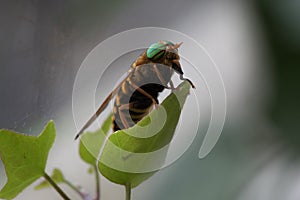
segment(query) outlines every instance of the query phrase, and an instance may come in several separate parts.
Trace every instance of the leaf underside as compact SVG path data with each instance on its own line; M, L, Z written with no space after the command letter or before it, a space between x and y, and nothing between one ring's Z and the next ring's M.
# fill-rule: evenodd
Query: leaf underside
M46 126L40 135L36 137L17 133L13 131L7 130L0 130L0 155L4 165L7 177L7 181L5 185L0 192L0 198L8 199L12 199L15 197L23 190L32 183L39 178L44 175L44 172L49 151L54 143L55 137L55 129L54 122L50 121Z
M82 160L88 164L95 166L97 163L97 158L99 154L102 145L107 134L110 129L112 122L112 117L111 119L112 114L110 114L104 122L101 128L98 130L94 132L87 132L82 135L80 139L79 148L79 153Z
M126 130L120 130L110 135L108 141L106 142L98 162L98 168L102 175L111 181L118 184L125 185L130 184L132 188L137 186L155 173L163 165L168 149L168 145L172 140L181 112L181 110L189 93L190 85L188 82L184 81L160 104L158 109L154 109L151 113L138 122L138 124ZM105 137L111 124L110 116L105 122L101 131L89 132L82 137L80 144L83 144L80 151L81 158L90 164L95 163L102 145Z

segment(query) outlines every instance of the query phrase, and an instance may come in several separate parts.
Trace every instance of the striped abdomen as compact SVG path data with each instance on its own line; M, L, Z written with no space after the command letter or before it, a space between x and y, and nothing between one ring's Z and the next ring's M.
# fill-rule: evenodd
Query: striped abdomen
M122 84L117 93L114 105L113 116L113 130L116 131L122 129L128 128L133 126L151 111L154 101L158 104L158 94L164 90L166 85L170 80L172 75L172 68L165 65L160 65L152 63L147 64L132 68L133 72ZM137 87L141 89L145 92L152 97L152 99L142 93L136 89ZM154 69L154 65L156 65L156 69ZM163 78L164 82L161 81ZM159 75L157 72L158 69Z

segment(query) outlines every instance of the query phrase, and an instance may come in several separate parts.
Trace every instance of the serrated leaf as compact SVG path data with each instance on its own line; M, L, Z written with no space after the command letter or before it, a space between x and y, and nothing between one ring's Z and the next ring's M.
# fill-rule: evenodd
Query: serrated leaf
M17 133L13 131L7 130L0 130L0 153L5 169L7 177L7 182L0 192L0 198L8 199L12 199L15 197L28 186L36 180L42 176L43 176L49 151L53 144L55 139L55 129L54 122L50 121L46 126L40 135L36 137Z
M135 126L126 130L121 130L116 132L111 135L103 150L98 166L101 174L111 181L118 184L125 185L131 185L131 187L135 187L154 174L163 164L167 154L168 146L172 139L181 113L181 109L189 93L190 85L188 82L182 82L175 91L171 94L160 104L159 108L152 111L149 115L144 118Z
M113 115L109 115L107 119L104 122L102 126L98 131L92 132L87 132L82 135L80 139L79 148L79 153L82 160L89 164L94 166L98 157L101 147L104 141L106 135L110 129L112 121L111 116Z
M51 178L54 182L58 184L59 183L63 183L65 179L62 173L59 169L55 168L52 173ZM42 181L41 183L34 187L35 190L38 190L46 188L51 187L50 183L46 180Z

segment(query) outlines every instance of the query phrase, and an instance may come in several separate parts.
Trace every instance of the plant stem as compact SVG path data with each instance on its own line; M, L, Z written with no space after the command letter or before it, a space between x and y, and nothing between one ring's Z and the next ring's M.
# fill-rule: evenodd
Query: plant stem
M100 200L100 183L99 174L96 163L95 165L93 165L95 171L96 183L96 195L95 200Z
M130 184L126 184L125 186L126 194L126 200L131 200L131 185Z
M81 191L80 188L77 187L67 180L64 179L63 182L67 185L77 193L80 195L83 200L89 200L93 198L87 193Z
M43 176L53 187L61 196L64 200L70 200L70 199L63 191L52 179L45 171Z
M71 188L83 198L85 197L83 193L75 186L70 182L67 180L63 180L63 182Z

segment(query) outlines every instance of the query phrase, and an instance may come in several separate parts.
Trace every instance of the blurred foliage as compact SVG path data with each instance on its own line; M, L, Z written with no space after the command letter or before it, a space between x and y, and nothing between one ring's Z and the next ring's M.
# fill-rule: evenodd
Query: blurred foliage
M299 136L300 125L299 121L300 117L300 55L300 26L299 22L300 18L300 1L296 1L292 0L284 1L256 0L257 10L263 26L269 48L272 61L272 69L274 73L274 84L275 94L270 111L270 115L280 130L281 137L298 148L300 147L300 134Z

